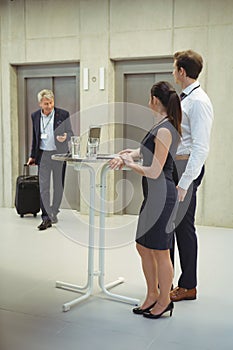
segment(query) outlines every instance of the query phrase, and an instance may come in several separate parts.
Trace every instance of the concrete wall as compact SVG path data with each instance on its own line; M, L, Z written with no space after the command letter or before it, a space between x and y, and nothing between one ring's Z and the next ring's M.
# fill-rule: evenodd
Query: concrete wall
M17 91L15 65L23 64L80 61L81 81L80 96L81 110L114 101L114 59L152 58L170 56L177 50L191 48L204 55L205 67L200 80L213 102L215 114L215 120L212 134L211 151L208 159L205 179L199 194L198 222L202 224L233 227L233 159L231 155L232 133L233 135L231 84L233 77L232 45L233 25L233 0L226 0L102 0L0 0L0 7L0 128L0 206L12 206L15 178L17 174ZM90 86L88 91L82 90L82 77L83 67L88 67L90 74ZM105 67L106 75L105 79L106 87L103 91L98 88L99 67ZM109 113L102 116L101 122L109 122ZM81 130L86 128L85 122L81 120ZM96 82L92 81L91 77L97 77Z

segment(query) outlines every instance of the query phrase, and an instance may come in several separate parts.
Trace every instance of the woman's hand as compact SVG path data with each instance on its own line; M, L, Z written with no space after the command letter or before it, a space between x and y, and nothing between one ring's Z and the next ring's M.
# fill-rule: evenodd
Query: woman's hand
M140 156L140 148L136 149L125 149L120 152L119 153L120 156L124 154L128 154L134 158L139 158Z
M111 169L115 170L117 169L121 170L124 165L126 165L130 168L130 164L134 164L134 162L133 158L135 157L139 157L140 153L140 148L136 149L125 149L118 153L120 155L109 161L109 166L110 164Z
M120 155L127 153L131 153L135 151L134 149L125 149L119 152Z
M121 155L121 157L124 162L124 163L127 167L131 167L134 163L133 157L129 154L131 153L125 153Z
M121 156L118 156L113 159L109 161L110 168L114 170L119 169L119 170L122 169L123 165L124 167L124 161L123 161Z

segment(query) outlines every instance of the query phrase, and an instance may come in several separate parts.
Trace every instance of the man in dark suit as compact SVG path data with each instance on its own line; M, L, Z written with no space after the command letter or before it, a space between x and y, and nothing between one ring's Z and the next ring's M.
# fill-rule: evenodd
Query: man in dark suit
M52 155L58 153L68 153L68 142L73 134L69 116L69 112L59 108L54 107L54 93L50 90L44 89L38 93L38 100L40 109L35 112L31 115L33 127L33 134L31 152L30 157L27 164L30 165L34 164L38 165L39 180L40 188L40 198L42 214L42 223L38 226L39 230L44 230L53 225L51 224L57 222L57 216L61 202L63 193L66 164L65 162L55 161L51 159ZM53 197L51 202L50 198L50 189L51 173L53 177Z

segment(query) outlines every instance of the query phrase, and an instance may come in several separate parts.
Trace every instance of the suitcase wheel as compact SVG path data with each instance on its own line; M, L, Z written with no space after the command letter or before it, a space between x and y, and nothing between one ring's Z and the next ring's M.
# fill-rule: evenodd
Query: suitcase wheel
M36 217L37 215L37 213L34 213L33 216Z
M24 214L20 214L20 217L23 218L24 216Z

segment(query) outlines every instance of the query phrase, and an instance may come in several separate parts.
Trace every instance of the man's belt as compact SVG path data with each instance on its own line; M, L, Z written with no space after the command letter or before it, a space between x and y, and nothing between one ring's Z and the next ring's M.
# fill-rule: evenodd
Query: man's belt
M185 154L183 155L177 155L175 156L175 160L188 160L190 155L189 154Z

